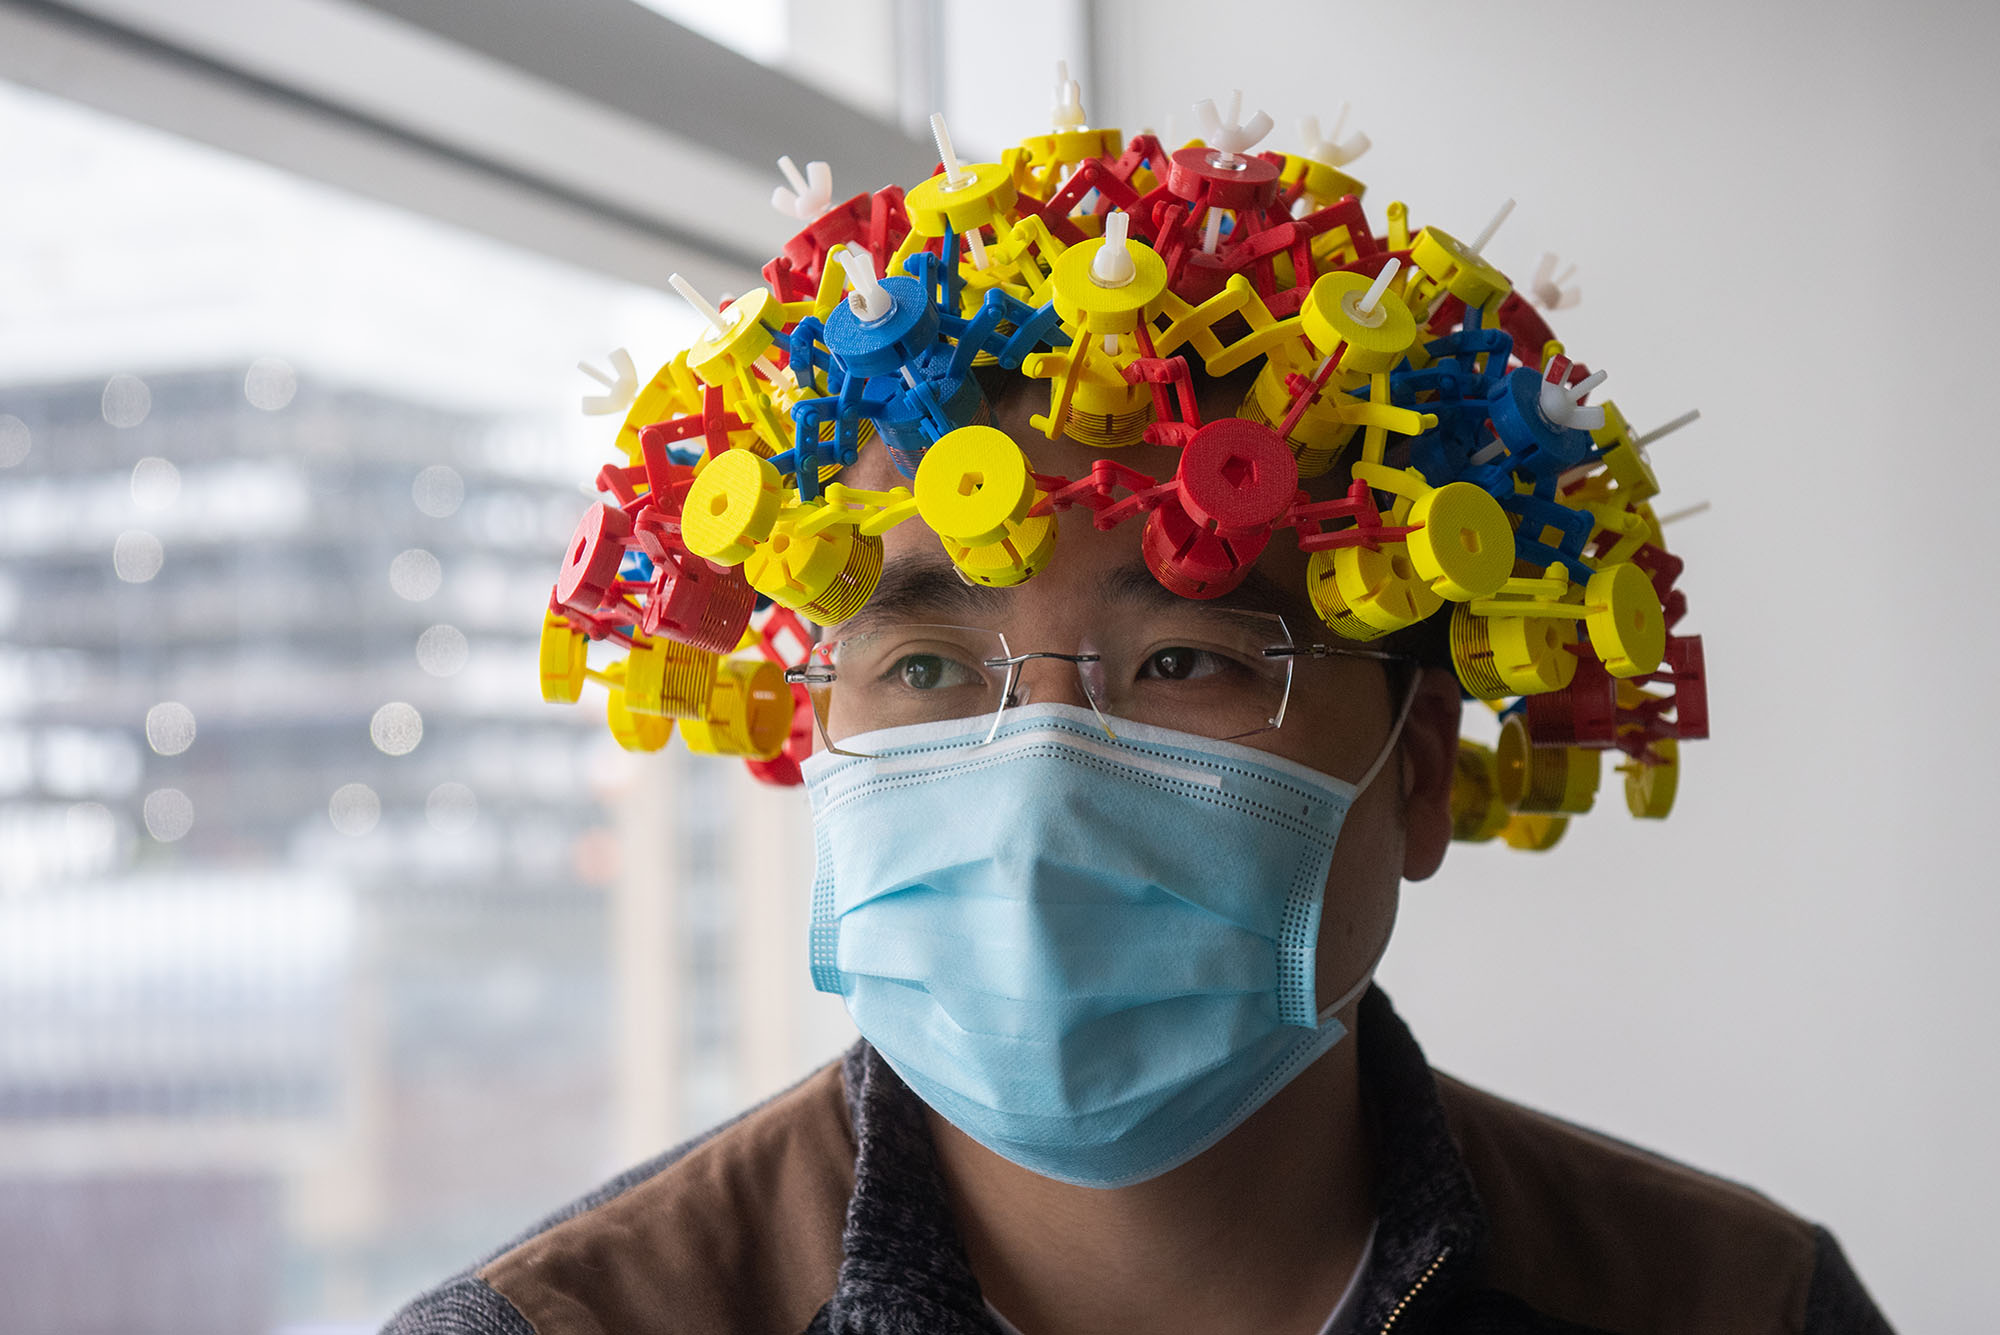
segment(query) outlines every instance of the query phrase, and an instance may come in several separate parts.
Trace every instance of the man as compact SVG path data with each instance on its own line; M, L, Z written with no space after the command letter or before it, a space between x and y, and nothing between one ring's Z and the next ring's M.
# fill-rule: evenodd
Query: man
M621 1176L403 1310L390 1332L893 1331L1113 1332L1886 1331L1831 1235L1748 1190L1437 1076L1370 976L1388 943L1401 882L1433 875L1463 814L1459 673L1428 622L1368 642L1333 634L1310 590L1326 568L1294 541L1270 541L1217 591L1185 597L1150 520L1103 525L1113 493L1074 485L1111 453L1030 423L1049 387L993 368L969 420L925 445L913 484L925 511L882 535L880 579L823 625L812 661L792 674L815 704L816 754L805 764L819 844L812 965L819 986L843 993L864 1039L841 1060L726 1125ZM1191 428L1116 449L1117 463L1149 479L1184 479L1154 505L1191 504L1185 462L1200 424L1232 416L1256 367L1235 376L1196 377L1194 411L1161 393L1151 419ZM1018 445L1043 504L972 523L952 499L998 487ZM908 484L882 449L860 452L840 480L865 495ZM687 498L687 545L699 554L705 498L698 482ZM1125 348L1133 384L1173 368ZM759 529L768 574L784 523ZM1312 496L1337 502L1348 477L1338 469ZM1002 528L1014 573L989 576Z

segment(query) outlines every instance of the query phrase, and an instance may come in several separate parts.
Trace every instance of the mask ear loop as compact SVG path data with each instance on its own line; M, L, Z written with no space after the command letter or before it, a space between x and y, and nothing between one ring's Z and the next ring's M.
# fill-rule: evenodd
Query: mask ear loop
M1397 744L1414 704L1421 679L1420 671L1413 670L1409 684L1387 739L1378 755L1356 785L1355 794L1357 799L1380 773ZM1375 972L1386 953L1393 936L1393 918L1381 940L1355 984L1337 999L1317 1013L1317 1022L1322 1026L1360 998L1372 984Z

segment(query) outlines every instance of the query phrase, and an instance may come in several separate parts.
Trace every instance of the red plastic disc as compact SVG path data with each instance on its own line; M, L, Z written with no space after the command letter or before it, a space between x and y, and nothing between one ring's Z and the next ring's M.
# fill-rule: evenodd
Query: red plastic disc
M565 606L590 614L602 607L617 576L632 529L630 520L623 511L601 503L592 506L579 523L570 540L565 560L555 582L555 596Z
M1295 499L1298 487L1297 463L1291 449L1273 428L1242 418L1223 418L1204 424L1183 448L1177 473L1181 502L1194 521L1224 537L1241 538L1267 533Z

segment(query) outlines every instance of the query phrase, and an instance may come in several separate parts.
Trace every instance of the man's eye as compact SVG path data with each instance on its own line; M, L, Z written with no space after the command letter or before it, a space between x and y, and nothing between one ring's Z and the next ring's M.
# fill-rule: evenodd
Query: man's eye
M1215 654L1187 646L1173 646L1155 651L1143 661L1139 676L1145 680L1184 681L1210 675L1219 670L1220 665Z
M960 666L936 654L908 654L899 659L892 670L892 676L903 686L917 690L930 690L946 685L958 684L965 674Z

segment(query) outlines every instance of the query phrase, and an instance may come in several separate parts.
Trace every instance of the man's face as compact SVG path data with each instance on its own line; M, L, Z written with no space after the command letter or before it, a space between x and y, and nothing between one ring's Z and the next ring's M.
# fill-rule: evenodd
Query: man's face
M1079 506L1060 515L1054 553L1040 574L1013 589L990 589L961 580L929 527L914 519L886 533L883 574L875 601L850 623L858 627L881 618L986 627L1003 633L1011 652L1073 652L1090 636L1144 630L1149 618L1186 603L1157 584L1140 555L1141 516L1101 533ZM1348 989L1380 950L1393 921L1400 877L1422 878L1435 869L1449 835L1448 799L1458 711L1457 685L1447 672L1420 673L1416 708L1388 765L1355 803L1343 827L1329 874L1319 942L1318 1004L1324 1007ZM1350 782L1361 779L1387 741L1400 704L1379 661L1341 655L1296 661L1283 726L1237 740ZM1026 451L1033 471L1078 479L1105 456L1162 480L1174 474L1179 451L1141 444L1106 452L1062 438L1050 441L1028 423L1030 414L1047 409L1046 386L1036 382L995 403L992 421ZM1298 643L1340 643L1312 611L1306 595L1307 556L1283 530L1270 543L1242 587L1208 606L1280 613ZM1044 659L1024 663L1019 683L1031 701L1089 707L1073 663ZM871 490L907 484L875 446L841 480ZM1202 411L1225 415L1235 407L1229 388L1218 386Z

